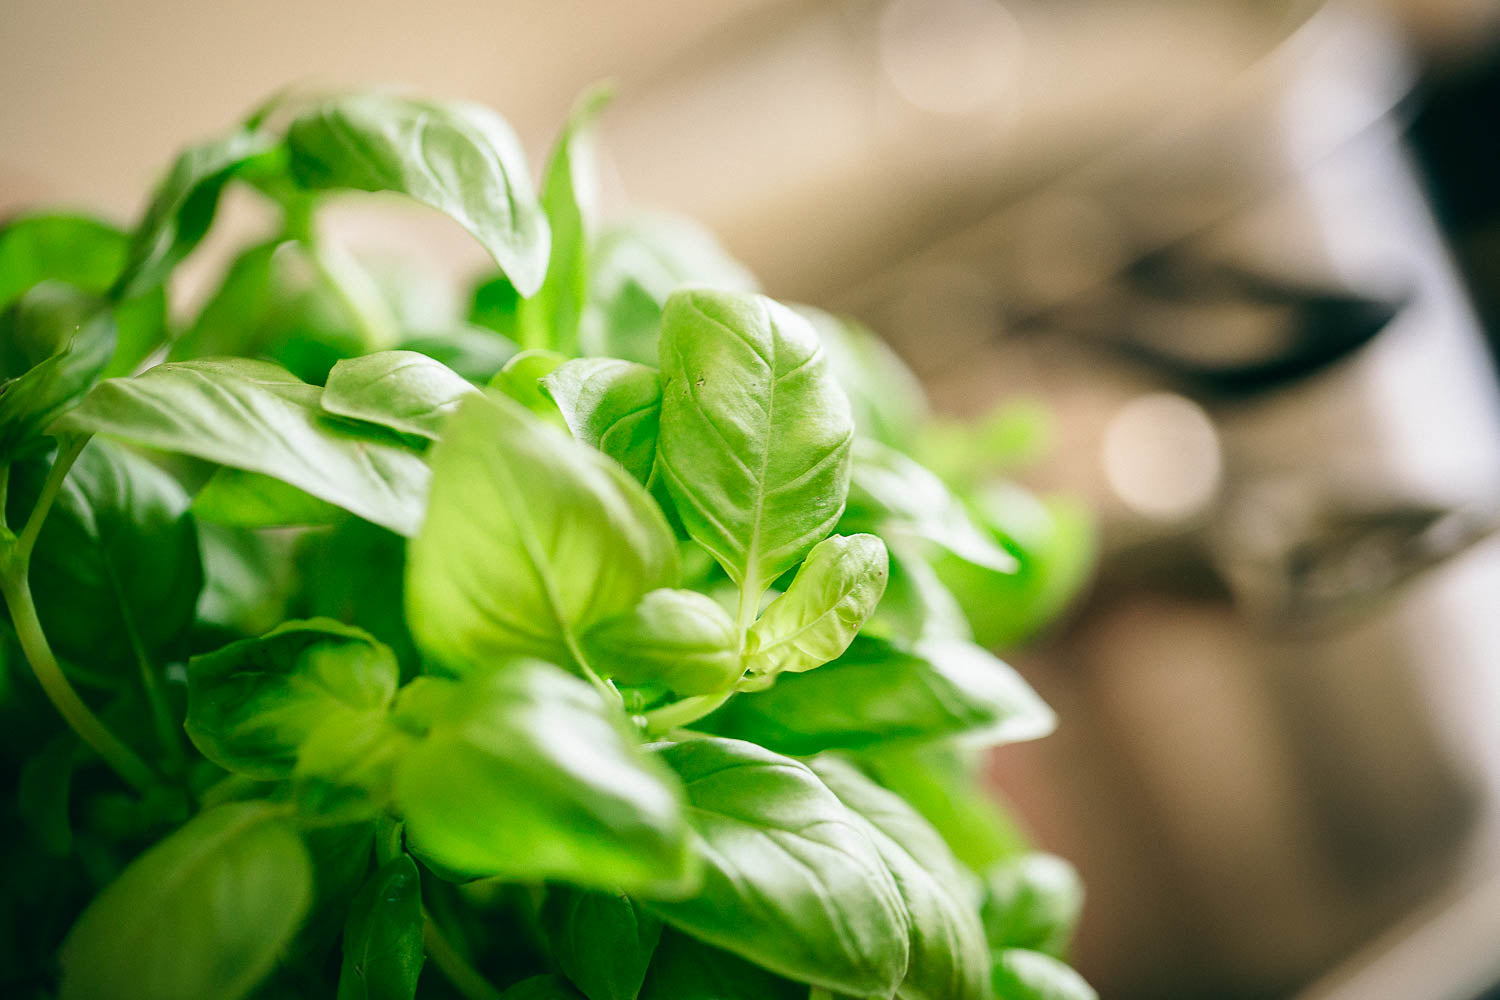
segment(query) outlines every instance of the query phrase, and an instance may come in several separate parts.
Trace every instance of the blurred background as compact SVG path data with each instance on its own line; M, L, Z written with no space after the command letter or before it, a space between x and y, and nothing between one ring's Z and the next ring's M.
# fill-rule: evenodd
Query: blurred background
M1400 999L1500 997L1500 486L1500 387L1491 350L1500 340L1500 7L1491 0L793 0L368 3L0 0L0 216L45 203L130 219L168 158L282 87L385 83L493 104L515 124L537 163L578 90L608 76L620 95L601 126L607 200L695 215L759 276L768 294L852 313L879 331L921 376L939 413L980 417L1004 399L1045 417L1027 486L1082 498L1098 513L1098 577L1062 622L1011 658L1060 712L1056 736L998 752L990 773L1042 845L1075 861L1090 891L1075 959L1103 997ZM477 249L447 224L416 211L398 230L353 231L476 273ZM184 302L223 264L209 247L182 276Z

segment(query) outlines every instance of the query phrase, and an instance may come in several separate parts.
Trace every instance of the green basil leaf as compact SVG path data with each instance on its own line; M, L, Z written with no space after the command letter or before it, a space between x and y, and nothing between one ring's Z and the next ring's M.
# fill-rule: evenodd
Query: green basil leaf
M768 682L781 673L803 673L841 656L882 598L890 571L886 545L875 535L832 536L814 546L786 591L768 606L749 631L747 650L749 673L760 675Z
M99 384L54 427L62 431L102 433L147 447L185 453L233 467L272 476L400 534L413 534L420 520L429 477L428 469L420 454L379 437L362 434L321 413L321 389L300 381L277 365L235 358L162 364L134 378L109 380Z
M337 1000L411 1000L415 997L418 978L425 958L419 872L409 857L401 855L377 870L363 886L351 904L344 933L341 969L338 984Z
M60 654L83 663L135 663L132 636L150 658L180 639L192 623L203 579L197 533L188 509L188 498L175 480L147 460L105 440L93 440L84 448L70 470L38 538L30 575L39 619ZM34 491L18 483L17 492L30 494Z
M921 550L925 546L913 539L887 538L890 561L890 572L885 593L864 630L865 634L901 641L935 638L973 640L973 631L961 605L933 568ZM989 571L983 571L992 579L1001 576Z
M974 628L976 639L991 648L1012 647L1026 640L1055 620L1088 580L1097 554L1094 520L1088 510L1076 500L1066 497L1040 499L1015 486L988 488L975 499L983 520L1020 562L1018 573L1002 575L949 555L936 560L934 568L962 606Z
M271 476L229 467L221 467L214 472L192 500L191 508L195 517L207 522L251 528L320 525L336 524L348 519L348 514L338 507Z
M991 948L1022 948L1061 957L1066 950L1083 905L1083 886L1075 869L1063 859L1043 852L1031 852L995 865L984 872L985 898L982 914Z
M749 743L711 738L665 746L659 753L683 781L705 873L703 888L693 897L673 902L647 901L644 905L675 927L784 976L859 997L890 997L906 972L910 926L897 886L860 820L804 765Z
M68 411L104 372L115 349L117 335L114 321L101 300L56 283L46 283L29 290L0 315L0 350L6 378L0 385L0 465L46 450L50 423Z
M583 358L564 362L542 380L543 389L556 405L573 436L620 462L638 482L647 483L655 464L661 412L661 387L655 368L610 358Z
M536 295L519 303L519 339L525 347L555 349L571 355L578 352L578 327L587 292L589 272L588 254L597 212L598 186L591 133L594 120L613 96L607 87L594 87L579 98L555 146L543 179L541 201L550 228L551 244L545 279Z
M562 977L554 975L542 975L526 979L509 988L500 996L500 1000L581 1000L580 994Z
M938 830L960 861L971 871L982 871L1002 860L1029 849L1027 837L999 804L983 778L981 753L971 748L961 748L952 741L915 745L881 746L877 751L860 754L860 765L881 784L897 794Z
M556 964L588 1000L636 1000L662 933L661 922L623 894L585 891L559 886L550 888L541 912L541 921Z
M17 784L17 810L22 823L35 841L49 854L58 858L66 858L72 853L74 840L70 811L71 789L78 741L71 731L65 731L47 742L46 746L27 759L20 769Z
M263 358L282 364L304 380L323 383L335 361L364 353L370 348L350 307L320 269L304 243L276 240L247 249L232 263L189 329L173 342L168 360L177 361L224 355Z
M408 619L421 648L456 672L514 653L527 651L564 664L572 661L568 646L577 632L602 619L629 610L648 591L676 583L677 545L655 502L617 464L541 422L507 399L492 394L467 398L446 426L445 437L432 451L433 487L426 521L409 550L407 578Z
M690 886L691 864L678 784L660 762L639 751L621 730L621 722L588 684L550 664L522 659L472 673L460 683L429 678L416 688L421 702L403 701L396 713L403 718L425 717L428 731L396 768L395 795L411 851L436 870L468 877L495 877L519 881L565 880L581 886L677 893Z
M205 812L140 856L97 896L75 924L62 949L62 1000L92 1000L107 996L119 1000L240 1000L265 977L297 930L310 903L312 875L305 845L277 807L259 801L227 805Z
M321 398L324 410L335 415L376 424L404 433L435 440L443 422L467 394L478 390L452 370L425 355L410 351L392 350L339 361L332 367Z
M168 273L197 246L206 234L215 216L221 191L234 174L259 161L264 162L278 155L280 145L273 136L257 130L243 127L227 135L183 150L157 188L132 236L128 259L116 285L118 295L129 299L162 285Z
M584 354L619 358L655 366L658 362L658 339L662 309L672 293L691 285L745 292L757 291L757 282L741 264L731 258L711 233L690 219L662 214L638 215L603 230L592 249L589 297L580 332Z
M929 419L926 396L917 378L885 341L851 318L833 315L808 306L796 306L797 310L813 324L827 352L830 367L849 398L856 431L862 435L912 454L921 430Z
M109 223L78 215L36 214L12 219L0 228L0 310L8 306L29 289L46 281L60 281L93 295L106 295L120 274L127 255L128 237ZM135 366L162 342L166 334L166 304L164 291L158 287L141 296L117 303L113 309L118 335L113 357L103 374L107 377L131 373Z
M391 651L362 631L328 619L286 623L262 637L233 643L215 652L195 657L189 662L187 732L202 754L226 769L255 778L273 780L291 776L301 746L319 727L340 716L379 717L390 703L398 682L398 669Z
M729 688L741 675L740 635L728 613L710 598L692 591L663 589L647 593L632 610L599 623L583 634L582 642L590 663L603 675L627 685L657 683L681 695L705 694Z
M518 345L479 326L457 322L445 330L427 332L410 337L397 346L401 349L422 353L445 365L467 380L477 384L487 383L499 372L506 362L518 352Z
M879 786L846 762L821 757L808 764L843 803L870 823L872 839L892 872L911 918L911 958L906 976L896 995L904 1000L990 1000L991 960L978 910L977 891L972 874L964 872L938 832L897 795Z
M567 360L565 355L549 349L526 349L515 354L493 378L489 384L521 404L533 413L563 427L557 406L543 389L543 380Z
M1097 994L1078 973L1060 961L1048 955L1023 949L1003 949L995 957L993 983L995 994L1007 1000L1097 1000Z
M319 815L315 825L307 825L300 831L313 869L313 903L296 938L281 954L278 966L283 968L311 962L321 964L337 944L347 922L354 897L364 884L371 868L375 824L368 821L340 823ZM267 984L256 995L276 992ZM318 994L326 996L326 986ZM309 820L314 814L303 813Z
M677 931L668 929L663 933L639 996L639 1000L783 1000L807 1000L808 986L784 979L731 953L715 948Z
M1018 569L1017 560L974 523L967 510L935 474L896 450L862 438L855 443L848 512L842 528L848 530L870 529L883 535L916 538L934 544L964 560L997 572L1008 573Z
M764 297L704 291L686 291L672 296L663 314L661 344L662 406L658 468L690 536L710 551L740 588L750 609L771 582L799 561L830 532L842 513L848 488L850 443L853 433L847 400L827 369L820 344L808 323L794 312Z
M832 749L859 750L883 744L926 741L960 735L971 745L991 745L1041 738L1054 728L1054 714L1011 668L977 645L957 640L924 640L908 646L861 635L837 661L809 673L783 676L769 690L739 694L709 719L712 730L726 736L752 740L783 753L804 756Z
M505 120L485 107L461 102L436 102L365 93L331 100L296 118L286 133L293 175L307 188L398 192L451 216L477 238L523 295L533 295L542 284L549 253L548 223L533 191L522 148Z

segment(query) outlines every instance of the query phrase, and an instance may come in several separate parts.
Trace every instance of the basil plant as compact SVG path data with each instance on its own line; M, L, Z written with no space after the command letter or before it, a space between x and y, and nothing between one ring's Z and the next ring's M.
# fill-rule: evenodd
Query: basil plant
M912 377L878 340L852 322L757 295L750 275L689 222L650 216L599 224L588 138L602 95L581 100L534 188L522 150L502 117L475 105L359 93L326 98L283 97L172 163L133 230L66 213L19 216L0 229L0 594L0 731L9 780L0 908L0 988L7 996L95 1000L234 1000L257 997L675 1000L1079 998L1093 994L1063 960L1082 895L1071 867L1030 847L976 783L976 752L1049 732L1054 716L1025 683L974 639L965 611L1012 639L1042 624L1081 577L1081 530L1034 497L1015 531L974 483L952 485L913 459L932 427ZM427 262L380 259L326 237L320 210L355 191L406 197L452 218L493 259L466 311ZM271 207L274 235L241 251L200 306L169 305L168 279L211 230L222 193L233 184ZM984 436L946 428L950 471L974 464Z

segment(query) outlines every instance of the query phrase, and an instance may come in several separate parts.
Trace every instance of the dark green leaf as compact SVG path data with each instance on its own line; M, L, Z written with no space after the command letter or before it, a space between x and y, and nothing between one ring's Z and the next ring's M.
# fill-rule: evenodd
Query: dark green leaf
M925 640L909 645L859 636L841 658L810 673L783 676L769 690L738 695L710 719L714 732L754 741L784 753L809 755L832 749L863 749L883 744L926 741L960 735L974 745L990 745L1040 738L1053 729L1054 714L1012 669L980 647L958 640Z
M447 426L444 439L432 451L434 481L427 519L409 551L407 583L408 618L420 646L455 671L491 662L511 652L530 652L558 662L570 662L569 637L601 619L630 610L646 592L676 583L677 546L655 502L616 463L539 421L508 400L492 394L467 398Z
M746 742L709 738L665 746L660 753L683 780L705 873L703 888L692 898L674 902L647 902L645 906L682 931L787 977L859 997L889 997L906 974L910 925L897 886L867 831L867 824L847 809L806 766Z
M550 248L547 221L533 191L523 152L507 122L482 106L458 102L436 102L365 93L328 101L294 120L287 133L293 175L308 188L399 192L451 216L478 239L524 296L533 294L541 286Z
M250 528L337 524L349 518L347 512L296 487L270 476L235 468L224 467L217 470L193 498L191 508L194 515L202 521Z
M750 611L768 585L828 535L842 512L848 487L850 442L853 434L847 399L828 371L821 347L806 319L764 297L689 290L673 296L664 311L661 342L662 406L658 467L690 536L711 552L741 589Z
M564 974L590 1000L636 1000L662 930L660 920L645 912L623 893L590 892L559 886L550 889L540 915L553 957Z
M306 848L278 808L260 801L226 805L204 813L139 857L95 898L71 930L61 952L63 1000L204 1000L240 1000L267 974L301 922L311 899L311 873Z
M103 301L53 282L34 287L0 315L0 356L3 360L5 381L0 382L0 464L9 464L18 458L45 451L48 426L60 415L66 413L104 372L116 346L116 326Z
M336 1000L412 1000L425 957L419 873L411 859L403 854L385 865L372 875L351 904L344 932L342 963Z
M597 210L598 188L591 138L591 124L612 96L608 88L595 87L580 97L553 151L543 179L541 202L550 228L551 244L545 279L536 295L521 301L518 314L520 343L529 348L552 348L571 355L578 352L578 328L587 292L589 272L589 252Z
M1005 949L996 954L993 977L994 992L1000 1000L1097 1000L1097 994L1077 972L1055 958L1038 952L1021 949Z
M1033 852L994 865L984 873L986 891L982 917L991 947L998 949L1012 947L1038 951L1059 957L1065 952L1083 905L1083 886L1076 872L1068 862L1051 854Z
M377 424L399 432L436 440L443 422L467 394L477 391L471 384L447 367L423 354L395 349L337 362L329 375L321 400L324 410L335 415Z
M67 857L73 850L73 832L70 814L70 802L75 753L79 744L71 732L64 732L55 737L22 765L18 780L17 801L20 817L28 832L46 852L56 857Z
M784 979L731 953L713 947L674 930L667 929L662 936L638 1000L807 1000L808 986Z
M635 747L593 687L549 664L524 659L474 671L460 683L428 677L409 686L396 710L404 725L425 727L427 733L396 769L396 800L411 851L439 871L470 877L495 877L519 881L565 880L578 885L623 890L682 891L691 870L678 786L669 771Z
M93 295L107 294L124 266L129 242L125 234L107 223L83 216L40 214L11 219L0 230L0 310L36 285L48 281L60 281ZM159 287L142 296L118 303L113 310L119 334L113 358L103 373L106 377L128 373L165 338L166 308L164 292Z
M725 690L742 674L739 634L728 614L710 598L692 591L663 589L650 592L630 611L603 621L586 631L581 639L589 661L597 671L626 685L658 684L685 696Z
M583 358L564 362L542 380L543 388L556 405L573 436L620 462L639 482L647 483L655 463L661 411L661 387L655 368L609 358Z
M843 803L870 823L872 838L895 879L911 919L910 964L897 996L905 1000L989 1000L991 960L977 906L977 893L972 874L964 872L938 832L905 802L842 761L822 757L809 765Z
M528 978L506 990L501 996L501 1000L581 1000L579 993L563 978L555 975L545 975Z
M132 379L112 379L100 384L56 426L62 430L112 435L143 446L182 453L274 477L401 534L413 534L421 518L429 472L420 454L377 436L365 435L323 414L319 401L322 390L299 380L275 364L240 359L164 363Z
M890 571L886 545L875 535L832 536L814 546L786 591L769 605L749 631L747 643L747 669L770 683L780 673L798 673L813 669L842 655L882 598Z
M197 246L207 232L216 213L219 197L230 177L254 162L276 157L279 145L274 137L254 129L241 128L221 138L184 149L157 188L132 236L128 260L116 284L120 297L135 297L161 285L170 271Z
M327 619L286 623L263 637L233 643L213 653L193 658L189 663L187 732L201 753L224 768L267 781L291 776L301 745L320 727L353 717L354 721L379 719L394 695L399 673L391 651L362 631Z
M196 528L187 512L188 498L175 480L147 460L108 441L93 440L83 449L70 471L39 536L31 567L32 590L45 632L63 656L119 669L134 662L132 634L149 657L181 639L193 620L203 578Z

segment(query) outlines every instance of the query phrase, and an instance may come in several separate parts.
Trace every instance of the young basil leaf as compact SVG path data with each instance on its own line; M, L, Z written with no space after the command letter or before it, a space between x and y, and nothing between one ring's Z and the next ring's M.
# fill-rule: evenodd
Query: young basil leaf
M926 741L957 735L974 745L993 745L1039 738L1053 730L1054 714L1011 668L976 645L956 640L926 640L908 645L860 636L842 657L810 673L783 676L769 690L740 694L709 719L712 730L723 735L752 740L783 753L804 756L832 749L858 750L883 744Z
M409 549L407 577L408 619L420 646L455 672L518 652L534 653L558 662L571 663L570 643L579 631L604 618L629 610L648 591L676 583L677 545L656 504L616 463L539 421L508 400L489 393L464 400L432 454L434 482L426 522Z
M409 857L401 855L378 869L363 886L351 904L345 928L337 1000L413 1000L419 975L425 958L419 872Z
M870 823L872 839L894 877L911 918L910 964L897 996L905 1000L986 1000L990 998L991 959L977 905L977 891L972 874L964 872L938 832L898 796L875 783L849 764L829 758L819 758L808 765L847 806Z
M627 685L657 683L681 695L705 694L729 688L741 675L740 635L728 613L710 598L692 591L663 589L650 592L629 612L604 620L584 633L582 643L590 663L603 675Z
M410 351L392 350L339 361L332 367L321 398L322 409L338 416L377 424L402 433L435 440L443 422L467 394L478 390L452 370L425 355Z
M0 385L0 466L46 450L49 444L45 439L50 424L74 405L106 369L116 347L116 326L103 301L56 283L45 283L28 291L0 315L0 351L4 380Z
M533 413L560 427L565 426L561 420L557 406L543 390L543 380L567 360L565 355L549 349L525 349L514 355L495 376L489 384L498 389Z
M809 671L842 655L880 601L890 572L886 545L875 535L832 536L814 546L786 591L768 606L749 631L747 671L763 677L768 684L777 674Z
M660 421L662 393L657 371L647 366L610 358L582 358L564 362L542 380L542 387L557 407L573 436L620 462L634 478L647 484L655 463Z
M32 559L31 581L39 617L48 636L61 654L85 663L135 664L135 643L151 658L179 640L191 625L203 580L197 533L188 509L188 498L175 480L149 461L105 440L93 440L84 448L68 474L40 534ZM35 495L29 484L16 483L16 493Z
M416 704L404 698L396 713L407 720L425 718L428 731L396 768L395 795L411 851L436 870L466 877L494 877L519 881L565 880L578 885L629 891L682 892L692 873L679 787L669 771L633 746L594 688L554 666L536 660L520 660L474 671L460 683L427 678Z
M488 109L469 103L424 101L389 95L359 94L328 101L298 117L287 130L291 173L307 188L399 192L452 217L478 239L523 296L536 293L547 268L549 245L548 223L534 193L521 146L506 121Z
M305 846L278 807L258 801L221 806L202 814L140 856L94 899L71 930L61 952L63 1000L92 1000L104 996L126 1000L200 1000L205 997L238 1000L248 994L269 971L298 928L310 904L312 875Z
M298 488L271 476L229 467L218 468L191 501L191 509L195 517L207 522L251 528L323 525L337 524L349 518L347 512Z
M639 994L639 1000L686 1000L690 998L711 998L715 1000L807 1000L808 986L784 979L731 953L716 948L669 928L664 931Z
M662 214L638 215L605 229L592 247L589 297L580 332L584 354L614 357L655 366L658 362L658 338L662 309L671 294L689 285L752 293L759 287L751 274L725 251L712 234L690 219Z
M1016 559L973 522L969 514L937 476L900 452L863 438L855 442L848 511L840 530L873 530L885 536L917 538L936 545L962 559L996 572L1009 573L1019 568Z
M1031 852L994 865L984 873L985 897L982 915L990 947L997 949L1012 947L1043 952L1060 958L1066 950L1083 905L1083 887L1075 869L1063 859L1041 852Z
M664 310L660 348L663 389L659 457L662 477L690 535L711 552L743 591L741 625L767 586L829 534L842 512L848 488L850 443L853 433L848 402L827 369L820 344L808 323L790 310L764 297L705 291L685 291L672 296Z
M121 272L126 259L128 240L124 233L105 222L83 216L40 214L11 219L0 228L0 309L4 309L32 287L47 281L60 281L92 295L106 295ZM166 306L164 290L156 288L141 296L117 303L113 308L118 335L113 358L102 373L107 377L127 374L166 338Z
M579 98L555 146L543 179L541 202L550 228L551 244L545 279L536 295L519 302L518 331L521 344L529 348L549 348L576 355L578 348L578 327L585 300L589 275L588 252L592 240L598 197L591 124L613 95L608 87L594 87Z
M556 964L588 1000L636 1000L662 932L661 920L649 914L624 894L584 891L561 886L551 887L541 911L541 921Z
M500 995L500 1000L582 1000L581 996L564 978L554 975L543 975L529 978L516 984Z
M688 792L689 820L698 834L695 844L706 872L702 889L692 898L671 902L647 901L644 905L672 925L704 941L737 954L780 975L858 997L889 997L904 977L908 961L909 919L896 885L860 819L849 811L806 766L747 742L710 738L665 746L660 755L677 772Z
M116 294L123 298L135 297L161 285L169 272L197 246L212 223L223 188L234 174L259 161L274 159L279 153L279 143L271 134L242 127L227 135L183 150L159 185L132 235L128 259L116 283Z
M305 384L275 364L241 359L224 359L162 364L132 379L112 379L100 384L54 426L59 431L104 433L147 447L189 454L226 465L272 476L400 534L413 534L421 518L429 475L421 455L377 435L365 435L322 414L319 388Z
M204 755L226 769L255 778L273 780L291 776L300 747L318 727L339 716L378 718L390 703L398 684L398 669L391 651L364 632L328 619L286 623L260 638L235 642L215 652L193 658L189 664L186 732Z
M993 975L993 986L997 996L1017 1000L1097 1000L1097 994L1078 973L1057 959L1039 952L1022 949L1003 949L996 954Z
M913 453L921 429L929 417L926 397L918 379L887 343L853 319L806 306L796 306L797 310L811 322L825 347L831 369L849 397L856 431L862 435L905 452Z

